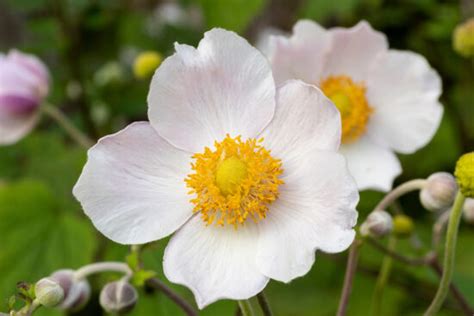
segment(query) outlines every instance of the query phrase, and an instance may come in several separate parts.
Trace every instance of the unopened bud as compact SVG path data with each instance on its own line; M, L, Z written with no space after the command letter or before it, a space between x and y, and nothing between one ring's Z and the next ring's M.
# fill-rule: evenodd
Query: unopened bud
M466 198L466 199L463 206L463 216L466 222L471 223L469 224L474 224L474 198Z
M85 280L74 280L74 270L65 269L63 270L59 270L52 274L49 278L56 281L63 288L65 295L63 302L59 306L59 308L64 310L71 311L77 311L87 303L90 297L90 292L91 292L89 283Z
M456 164L455 172L455 176L459 186L462 193L465 197L474 198L474 152L473 152L462 155L459 159Z
M56 306L62 302L65 296L63 288L55 281L50 278L44 278L36 283L35 288L35 292L36 298L40 304L46 307L52 307Z
M455 178L449 173L445 172L437 172L428 177L427 182L425 186L420 192L420 199L421 203L425 209L432 211L437 211L445 209L449 207L453 204L458 188Z
M107 284L102 290L100 294L100 304L104 310L110 313L126 313L132 310L136 303L138 298L138 294L134 287L127 282L123 281L115 281Z
M140 79L145 79L151 76L160 65L162 61L162 55L157 52L153 51L146 51L139 54L135 59L133 67L133 71L136 77Z
M414 230L415 226L413 220L409 216L401 214L397 214L399 215L394 216L393 223L393 232L399 237L406 237L411 235Z
M457 26L454 32L453 37L453 42L454 50L459 54L466 57L474 56L474 17L464 23Z
M393 226L392 219L391 215L387 212L383 210L376 210L369 214L365 221L362 224L360 228L360 232L362 236L382 237L388 235L392 230Z

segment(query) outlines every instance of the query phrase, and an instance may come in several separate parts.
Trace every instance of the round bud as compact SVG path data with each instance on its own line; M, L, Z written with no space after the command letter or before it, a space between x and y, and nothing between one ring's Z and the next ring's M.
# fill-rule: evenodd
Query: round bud
M163 59L161 54L157 52L153 51L146 51L139 54L136 58L133 65L133 71L136 77L140 79L145 79L151 76L159 66Z
M126 313L132 310L136 303L138 298L138 294L134 287L127 282L123 281L115 281L107 284L102 290L100 294L100 304L104 310L110 313Z
M388 235L392 230L393 226L392 219L391 215L387 212L383 210L376 210L369 214L365 221L362 224L360 228L360 232L362 236L382 237Z
M409 216L401 214L397 214L399 215L394 216L393 223L393 232L399 237L406 237L411 235L415 227L413 220Z
M474 56L474 17L464 23L457 26L454 32L453 37L453 42L454 50L459 54L466 57Z
M62 302L65 296L64 290L63 289L58 282L55 281L50 278L44 278L36 283L35 288L35 292L36 298L40 304L46 307L52 307L56 306Z
M466 198L466 199L463 206L463 216L466 221L467 222L473 224L474 224L474 198Z
M425 209L432 211L437 211L445 209L449 207L453 204L458 188L455 178L449 173L445 172L437 172L428 177L427 182L425 186L420 192L420 199L421 203Z
M82 280L78 281L74 279L74 270L65 269L63 270L59 270L52 274L49 278L54 280L60 284L64 291L65 295L64 301L59 305L59 308L69 311L76 311L82 308L88 301L91 293L90 286L87 280Z
M465 197L474 198L474 152L473 152L462 155L458 160L456 164L455 172L455 176L459 186L462 193Z

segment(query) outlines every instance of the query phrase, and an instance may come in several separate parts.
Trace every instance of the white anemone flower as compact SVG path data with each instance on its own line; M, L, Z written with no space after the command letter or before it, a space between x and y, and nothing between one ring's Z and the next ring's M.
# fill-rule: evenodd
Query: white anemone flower
M288 282L307 273L314 262L316 249L333 254L345 250L353 240L357 214L355 207L358 201L357 187L347 168L344 157L338 153L341 131L339 113L333 104L315 87L296 80L289 81L276 89L269 63L262 54L235 33L214 28L205 34L197 49L187 45L175 44L176 53L164 61L152 79L148 100L150 122L138 122L113 135L102 138L88 153L88 160L73 192L97 229L113 241L124 244L141 244L161 239L173 233L164 253L164 273L170 281L184 285L191 289L200 308L220 299L246 299L259 293L271 279Z
M312 21L302 20L294 25L292 37L279 36L271 38L269 58L271 62L276 82L281 83L289 79L299 79L307 83L316 85L332 100L340 111L342 118L342 139L341 152L345 155L351 172L355 179L360 190L373 189L384 191L390 190L394 180L401 172L400 162L394 152L409 154L426 145L433 137L441 121L443 109L438 100L441 93L441 80L436 71L431 68L424 57L412 52L389 49L385 35L372 29L368 23L363 21L351 28L335 28L327 30Z

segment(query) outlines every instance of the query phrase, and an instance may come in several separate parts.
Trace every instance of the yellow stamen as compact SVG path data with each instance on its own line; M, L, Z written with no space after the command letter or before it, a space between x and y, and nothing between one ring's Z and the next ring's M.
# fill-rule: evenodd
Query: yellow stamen
M328 98L330 98L339 110L341 114L342 124L342 143L352 143L365 133L368 120L372 112L372 108L369 106L365 94L366 87L362 84L353 82L352 79L346 76L330 76L321 83L321 88Z
M214 223L221 226L228 224L237 227L249 218L256 222L266 217L269 205L278 198L278 187L284 182L278 178L283 171L281 167L281 161L272 157L269 152L261 145L262 139L249 139L243 142L240 136L232 138L228 135L223 141L214 143L215 150L205 148L203 153L198 153L192 157L196 160L191 165L194 172L185 179L186 184L191 189L190 194L195 195L190 201L195 205L194 212L199 212L204 222L208 225Z

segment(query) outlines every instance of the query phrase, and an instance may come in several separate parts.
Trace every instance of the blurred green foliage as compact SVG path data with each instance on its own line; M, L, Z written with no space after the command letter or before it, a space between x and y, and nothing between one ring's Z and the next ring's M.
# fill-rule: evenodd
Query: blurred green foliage
M146 98L149 81L133 79L131 68L134 56L142 50L156 50L167 56L172 53L174 41L196 45L205 30L217 26L233 30L252 39L257 38L258 29L249 25L280 27L289 32L288 19L293 23L300 18L312 19L325 26L351 26L365 18L377 29L387 34L392 48L413 50L424 55L442 77L444 90L442 97L445 113L441 127L430 144L415 154L401 157L404 173L396 182L426 176L435 171L452 171L457 157L474 148L474 80L473 61L459 57L452 51L451 36L455 26L472 13L462 9L458 1L413 0L389 1L379 0L299 1L296 7L284 1L257 0L184 0L176 2L185 14L183 18L172 19L174 12L163 10L162 1L142 0L131 1L97 0L2 0L0 4L0 51L15 47L39 55L51 69L53 86L50 99L67 113L79 127L95 138L118 131L131 121L146 119ZM14 146L0 148L0 301L0 311L5 311L7 298L14 293L16 281L34 281L59 268L74 268L95 260L124 260L129 249L107 241L98 235L72 196L71 190L85 161L85 151L73 144L61 130L45 117L36 131ZM287 285L272 281L266 291L276 315L334 315L337 307L345 266L345 255L332 256L318 253L316 263L309 274ZM425 268L408 267L396 263L384 298L383 315L419 315L429 303L436 289L437 276ZM365 245L349 308L349 315L367 315L377 272L383 256ZM454 280L474 305L474 231L473 227L463 223L461 229ZM141 293L139 304L131 315L180 315L181 311L162 294ZM402 200L401 205L409 215L415 218L421 240L428 245L433 216L422 209L413 193ZM165 280L160 266L166 241L160 241L145 252L146 269L155 269L161 279ZM116 278L113 274L92 279L94 298L82 315L100 315L96 295L106 280ZM204 309L202 315L234 315L236 302L221 301ZM375 192L363 192L359 209L362 220L383 195ZM456 303L450 298L440 315L460 315ZM192 294L182 286L168 284L192 302ZM268 18L268 13L276 6L285 13L282 22L276 16ZM398 246L409 254L416 255L405 239ZM60 313L43 310L41 315L55 315Z

